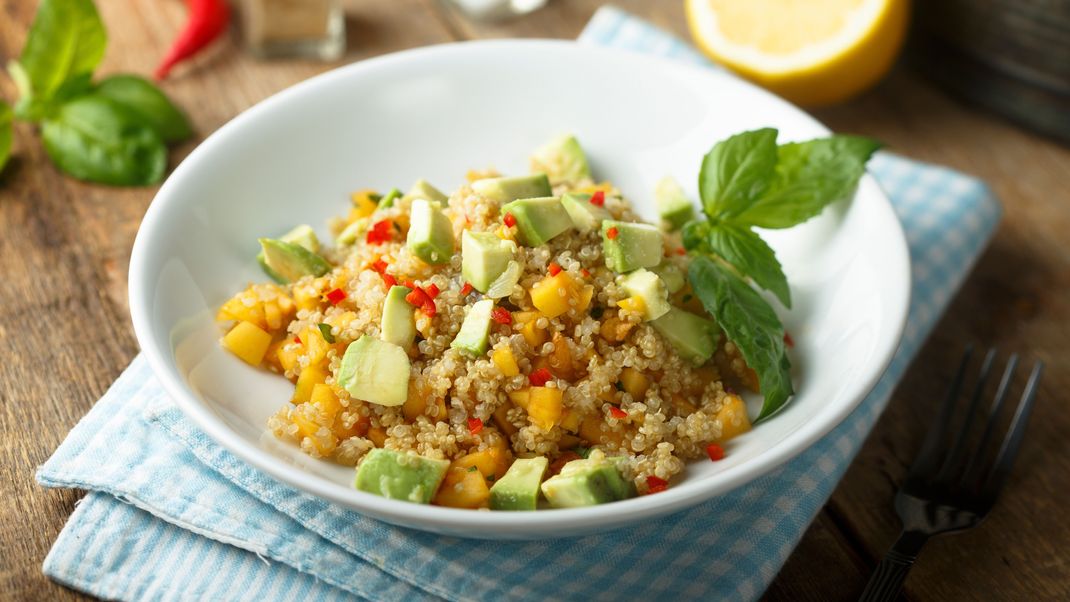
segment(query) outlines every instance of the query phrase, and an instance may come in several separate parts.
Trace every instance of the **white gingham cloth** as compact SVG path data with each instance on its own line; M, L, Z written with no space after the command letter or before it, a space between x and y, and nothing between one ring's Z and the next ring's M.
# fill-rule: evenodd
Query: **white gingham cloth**
M751 600L761 595L832 492L886 404L893 387L989 239L999 219L1000 206L982 182L950 170L880 152L869 168L891 199L907 235L913 266L913 293L908 324L902 343L885 375L856 411L820 442L769 475L691 510L609 533L573 539L531 542L494 542L438 536L387 525L293 490L248 466L210 440L180 413L139 356L36 474L42 486L89 489L44 561L44 572L56 581L101 597L126 600L443 599L453 600L552 599L612 600L660 598ZM631 49L705 63L687 44L617 9L601 9L580 38L586 42Z

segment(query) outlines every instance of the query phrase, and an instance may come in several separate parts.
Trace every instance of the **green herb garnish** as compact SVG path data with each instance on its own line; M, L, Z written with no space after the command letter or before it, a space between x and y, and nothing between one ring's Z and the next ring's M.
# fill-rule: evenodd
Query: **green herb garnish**
M325 323L318 323L317 326L324 340L329 344L333 344L336 342L335 338L332 333L332 327Z
M880 147L878 142L858 136L834 136L797 143L776 144L777 129L767 128L740 133L716 144L704 158L699 176L699 188L705 219L691 221L682 228L683 243L693 256L688 273L691 286L703 305L738 348L749 366L757 372L764 401L758 421L778 411L793 393L784 340L784 330L772 307L745 279L773 294L784 306L791 308L791 294L782 268L773 251L753 228L789 228L816 216L830 203L845 198L854 190L870 156Z
M166 144L186 139L193 134L187 119L157 87L139 76L114 75L94 83L91 76L103 57L107 42L106 31L92 0L42 0L18 60L9 62L8 69L20 94L13 117L39 125L46 152L58 167L76 178L114 185L146 185L159 181L165 173L167 160ZM0 169L6 161L12 138L11 114L6 105L0 101Z

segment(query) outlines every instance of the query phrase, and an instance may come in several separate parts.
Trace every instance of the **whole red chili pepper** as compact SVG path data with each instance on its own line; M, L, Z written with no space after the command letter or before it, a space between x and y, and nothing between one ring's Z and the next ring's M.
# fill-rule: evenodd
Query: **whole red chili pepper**
M164 79L176 64L192 56L216 39L227 27L230 17L230 12L226 0L187 0L188 19L184 27L155 71L156 80Z

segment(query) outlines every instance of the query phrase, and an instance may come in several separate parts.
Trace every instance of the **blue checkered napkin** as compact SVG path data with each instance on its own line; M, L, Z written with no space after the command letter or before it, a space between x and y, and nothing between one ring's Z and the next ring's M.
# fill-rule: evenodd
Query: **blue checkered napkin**
M39 471L38 480L48 487L75 487L91 490L72 516L45 561L44 572L59 582L102 597L121 599L330 599L334 598L487 600L561 598L614 600L671 597L743 600L756 599L771 581L841 477L888 400L890 392L991 235L999 217L1000 207L983 183L958 173L883 153L872 160L870 171L889 195L906 232L913 262L914 287L908 326L902 343L885 376L851 416L821 441L770 475L703 505L666 518L606 534L547 542L492 542L445 537L389 526L298 492L258 472L215 444L179 412L139 356ZM581 37L584 41L697 61L703 60L679 40L618 10L602 9Z

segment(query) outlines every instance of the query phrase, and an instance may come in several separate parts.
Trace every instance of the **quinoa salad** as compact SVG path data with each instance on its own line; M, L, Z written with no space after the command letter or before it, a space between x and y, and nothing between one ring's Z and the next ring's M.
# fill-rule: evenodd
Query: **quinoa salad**
M261 238L260 264L273 282L253 283L222 305L217 319L228 328L221 345L243 360L295 383L294 393L267 422L272 433L313 457L355 467L355 488L390 498L459 508L509 510L587 506L663 491L695 460L717 461L731 451L730 441L753 427L740 391L768 387L696 292L684 243L695 206L676 182L666 177L654 192L662 223L643 224L620 191L609 182L593 180L584 152L573 136L561 136L535 151L529 174L503 176L491 170L468 173L464 184L447 195L421 179L407 191L354 191L348 213L329 222L332 244L321 243L311 226L302 225L277 238Z

